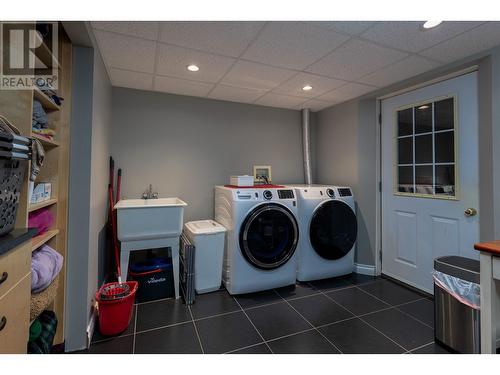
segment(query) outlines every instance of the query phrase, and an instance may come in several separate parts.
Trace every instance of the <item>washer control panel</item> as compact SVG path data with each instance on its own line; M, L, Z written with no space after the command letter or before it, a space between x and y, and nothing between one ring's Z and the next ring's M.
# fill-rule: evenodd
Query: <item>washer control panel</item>
M331 198L335 198L335 193L333 189L332 188L328 188L327 190L326 188L326 194Z
M271 200L273 196L272 192L269 190L264 190L263 195L263 197L267 200Z

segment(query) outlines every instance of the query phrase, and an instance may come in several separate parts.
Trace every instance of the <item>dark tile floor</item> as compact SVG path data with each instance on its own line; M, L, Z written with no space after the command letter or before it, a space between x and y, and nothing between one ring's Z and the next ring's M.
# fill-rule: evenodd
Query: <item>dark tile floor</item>
M274 290L233 297L224 290L198 296L194 305L186 306L180 301L170 299L145 303L136 305L131 327L118 337L108 338L100 336L97 329L88 353L224 353L247 354L286 353L306 354L319 353L449 353L434 342L433 327L433 303L430 298L386 279L353 274L349 276L299 284Z

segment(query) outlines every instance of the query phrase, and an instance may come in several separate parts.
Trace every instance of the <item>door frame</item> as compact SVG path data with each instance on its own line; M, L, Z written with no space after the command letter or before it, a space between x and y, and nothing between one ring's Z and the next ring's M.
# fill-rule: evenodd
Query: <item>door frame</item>
M430 80L401 89L376 97L376 116L375 120L376 128L376 174L377 188L378 190L376 196L376 236L375 240L376 244L375 255L375 275L379 276L382 272L382 258L383 254L382 241L382 214L383 216L382 207L382 149L381 145L382 141L382 101L411 91L445 81L480 70L479 69L479 65L475 64L470 66Z

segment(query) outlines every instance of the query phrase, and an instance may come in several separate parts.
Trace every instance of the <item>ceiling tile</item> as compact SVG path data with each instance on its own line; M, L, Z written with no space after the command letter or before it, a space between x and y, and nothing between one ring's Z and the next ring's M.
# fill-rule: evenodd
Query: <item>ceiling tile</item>
M264 24L264 22L161 22L160 40L164 42L181 46L197 49L204 51L236 57L240 55L255 37Z
M452 62L496 46L500 44L500 22L488 22L470 31L422 52L419 54L444 62Z
M376 23L372 21L312 21L311 23L317 26L325 28L342 33L345 33L351 35L358 35L363 32Z
M242 88L223 85L217 85L208 96L210 98L229 101L236 102L249 103L253 102L266 92L263 90L259 90Z
M295 71L279 68L271 67L267 65L239 60L224 77L221 83L232 86L257 89L271 89L277 86L289 78L296 73Z
M267 93L256 101L255 104L273 107L295 109L296 106L304 102L304 98L277 94L273 93Z
M213 84L202 82L198 82L181 79L173 78L172 77L156 76L154 82L154 87L155 91L158 91L182 95L195 96L206 96L213 86Z
M318 99L328 101L335 102L339 102L347 100L361 96L377 89L376 87L355 83L350 83L346 85L318 97Z
M99 46L100 51L107 66L118 68L149 73L153 73L154 68L155 50L155 42L131 37L107 32L98 30L95 30L94 33Z
M257 38L243 55L243 58L276 66L295 69L302 69L315 61L350 38L346 36L336 33L332 31L316 27L306 22L270 22L264 28Z
M383 87L412 77L435 68L441 64L415 55L409 57L359 79L359 82L380 87Z
M295 107L295 109L303 109L307 108L314 112L322 110L336 104L336 102L331 102L323 101L315 99L311 99Z
M112 68L109 69L110 78L112 86L121 87L131 88L143 90L151 90L153 82L153 75L145 73L128 71Z
M221 79L224 74L229 70L235 59L193 50L180 47L168 46L164 44L158 44L158 60L156 74L207 82L216 82ZM197 72L190 72L185 68L191 64L196 64L201 69Z
M346 84L346 82L340 80L328 78L325 77L307 73L300 73L273 90L274 92L288 95L312 98L327 92L328 91ZM313 87L313 89L309 91L301 90L305 85L309 85Z
M108 31L151 40L157 40L159 32L159 22L143 21L94 21L90 23L94 29Z
M334 52L323 58L306 70L316 73L340 79L351 80L355 80L365 75L397 61L407 56L407 54L402 52L379 46L365 41L353 39L334 51Z
M481 24L481 22L444 22L435 28L426 30L421 29L423 22L418 22L402 21L400 22L380 22L362 34L361 37L374 41L387 46L411 52L417 52L441 42L461 33L471 29Z

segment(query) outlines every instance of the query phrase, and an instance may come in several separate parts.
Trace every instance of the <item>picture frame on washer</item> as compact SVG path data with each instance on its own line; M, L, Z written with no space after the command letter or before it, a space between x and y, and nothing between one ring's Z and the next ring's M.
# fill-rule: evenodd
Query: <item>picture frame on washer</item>
M271 166L253 166L254 183L257 184L271 184L272 182L272 173Z

